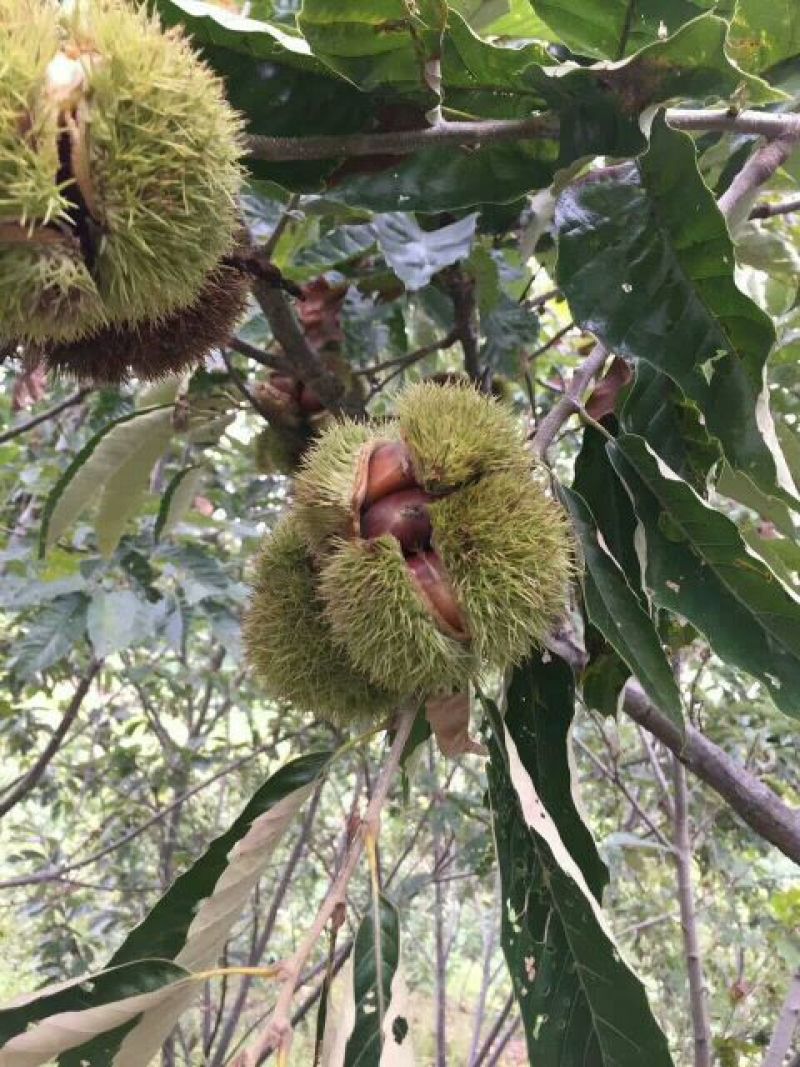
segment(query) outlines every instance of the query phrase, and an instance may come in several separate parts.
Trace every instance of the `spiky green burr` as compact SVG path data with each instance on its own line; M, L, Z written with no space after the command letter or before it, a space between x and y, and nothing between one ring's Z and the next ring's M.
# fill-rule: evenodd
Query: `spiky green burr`
M530 458L524 447L524 437L519 421L509 406L480 392L470 383L439 384L431 382L422 382L408 388L397 398L396 413L400 435L409 448L417 479L424 488L435 493L458 487L491 472L512 471L524 476L530 472Z
M0 67L0 335L24 340L69 342L106 326L156 321L192 303L234 241L236 194L240 186L240 121L224 100L221 84L175 29L163 33L156 18L119 0L94 0L75 4L69 12L40 0L0 0L0 31L9 45L13 61Z
M397 540L387 536L368 542L358 540L340 542L322 565L320 588L334 639L353 663L375 683L400 695L419 694L458 687L478 669L479 664L471 647L442 632L415 588Z
M324 606L319 596L315 568L292 517L287 517L266 539L256 566L256 575L244 630L248 658L269 695L302 711L342 724L387 716L396 704L396 697L372 684L354 667L334 644L329 626L323 614Z
M311 549L315 551L320 550L333 537L348 537L353 531L353 504L360 472L363 470L368 448L380 441L397 436L396 428L386 425L376 427L346 419L332 423L308 451L304 457L295 484L295 494L298 528Z

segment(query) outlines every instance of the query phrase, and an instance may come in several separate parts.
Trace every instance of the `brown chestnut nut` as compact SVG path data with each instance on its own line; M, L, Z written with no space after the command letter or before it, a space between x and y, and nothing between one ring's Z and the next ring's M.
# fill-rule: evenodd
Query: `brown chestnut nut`
M360 524L361 536L366 539L373 539L389 533L399 541L405 555L429 547L432 533L431 519L427 504L431 497L423 490L417 488L402 490L383 497L361 513Z
M406 445L399 440L380 444L375 448L370 456L363 502L363 507L366 508L383 497L396 492L417 487L410 454Z
M408 557L406 562L420 594L443 631L460 640L467 640L469 636L466 623L448 576L438 555L432 551L425 551Z

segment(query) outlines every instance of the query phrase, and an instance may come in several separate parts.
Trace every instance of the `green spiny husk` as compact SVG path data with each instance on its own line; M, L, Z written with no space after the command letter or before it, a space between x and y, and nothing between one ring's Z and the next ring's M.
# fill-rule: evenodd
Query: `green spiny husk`
M131 376L144 380L154 380L196 365L212 350L227 343L246 309L251 283L249 276L232 267L221 266L212 271L195 302L158 320L126 325L108 325L79 340L46 346L45 360L49 368L82 379L105 383L118 383Z
M333 641L317 591L317 575L292 517L281 521L273 533L266 538L257 563L257 573L243 629L248 659L268 692L274 699L291 704L297 709L342 724L378 718L389 713L396 704L396 697L373 685L351 665Z
M352 508L360 457L365 446L383 440L396 439L396 428L391 424L374 427L344 419L331 424L320 436L304 457L295 484L296 511L298 527L310 549L315 552L323 548L332 537L347 537L353 530L353 515Z
M484 664L501 669L521 661L546 636L565 609L567 586L574 567L568 523L560 506L548 498L529 474L522 480L517 474L501 473L488 476L430 505L435 544L469 624L475 655Z
M256 467L261 474L272 475L280 474L290 476L295 472L311 438L311 429L305 425L295 428L270 423L260 431L255 442Z
M530 462L519 423L508 406L480 392L471 384L421 382L406 389L397 399L397 417L401 435L410 450L417 479L424 488L435 493L459 487L487 473L512 470L522 477L528 477Z
M389 536L370 541L340 541L322 565L319 585L334 638L354 664L375 683L400 695L442 691L457 686L477 670L478 664L468 646L442 633L415 589L398 542Z
M0 336L39 341L70 341L98 330L102 325L155 321L194 302L211 271L233 246L236 221L234 200L241 183L240 121L224 100L221 83L196 56L177 29L162 33L156 19L117 0L94 0L67 13L40 0L0 0L0 29L4 48L0 71L0 227L0 320ZM88 85L81 91L80 112L86 119L85 161L92 192L92 217L71 202L77 185L60 177L58 109L46 90L48 64L56 56L79 55ZM92 260L77 242L77 224L95 246Z

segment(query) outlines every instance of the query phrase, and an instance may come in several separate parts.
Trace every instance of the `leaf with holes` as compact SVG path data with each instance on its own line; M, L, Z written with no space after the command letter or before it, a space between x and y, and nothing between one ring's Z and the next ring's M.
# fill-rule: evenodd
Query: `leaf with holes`
M408 1011L408 998L401 960L399 915L396 906L385 897L380 896L377 909L364 916L357 930L353 954L334 989L334 1006L327 1014L320 1067L413 1067L415 1063Z

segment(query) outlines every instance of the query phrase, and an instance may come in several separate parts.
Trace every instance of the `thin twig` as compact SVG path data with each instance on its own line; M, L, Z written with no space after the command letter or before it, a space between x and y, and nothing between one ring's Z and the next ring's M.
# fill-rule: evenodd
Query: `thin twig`
M567 325L560 329L546 342L536 349L529 355L525 357L525 363L529 366L539 358L543 354L553 347L576 325L571 320Z
M300 194L292 194L286 204L275 226L266 242L260 247L260 251L267 259L271 259L279 241L291 219L293 213L297 207L300 201Z
M82 402L91 391L88 387L81 389L50 409L24 422L12 427L0 434L0 445L29 431L39 425L57 416L65 410Z
M751 211L749 215L749 219L765 219L793 213L800 211L800 196L777 203L768 203L756 205Z
M31 792L40 780L50 762L59 750L70 727L77 716L94 679L102 665L102 660L92 660L86 672L80 680L60 722L52 734L50 739L31 769L27 772L8 796L0 802L0 819L5 815Z
M226 351L221 349L221 355L227 369L230 378L236 388L260 417L268 421L269 415L259 402L255 395L250 391L244 378L233 365Z
M360 859L367 837L377 838L381 812L398 769L416 714L416 708L404 709L398 719L391 747L373 791L362 821L354 835L341 869L330 888L311 926L292 955L281 966L282 982L270 1021L261 1035L232 1062L232 1067L257 1067L268 1051L279 1050L283 1057L283 1063L287 1063L292 1038L291 1003L304 967L326 926L333 916L346 902L347 887Z
M498 1014L482 1045L477 1055L471 1063L469 1067L479 1067L486 1062L492 1050L492 1048L514 1005L514 995L512 991L508 996L502 1008Z
M674 842L673 853L676 865L679 901L694 1042L694 1067L711 1067L712 1055L710 1025L702 956L699 944L696 910L692 881L692 849L689 825L688 794L685 768L677 756L673 755L674 807Z
M434 126L381 133L341 135L323 135L304 137L275 137L251 136L248 140L250 158L274 161L300 161L342 157L392 154L399 155L409 154L427 146L462 145L557 136L558 124L552 117L535 116L521 120L492 120L472 122L457 122L443 121Z
M229 340L227 347L239 354L244 356L265 367L285 373L288 369L286 361L277 355L263 350L239 338L234 337Z
M787 1054L791 1049L792 1040L800 1021L800 967L795 972L781 1010L768 1048L761 1067L781 1067Z
M601 371L609 354L603 343L597 342L583 362L574 372L564 392L563 398L556 403L541 421L532 439L532 445L534 452L538 457L543 458L558 431L571 416L580 410L582 395L594 377Z

